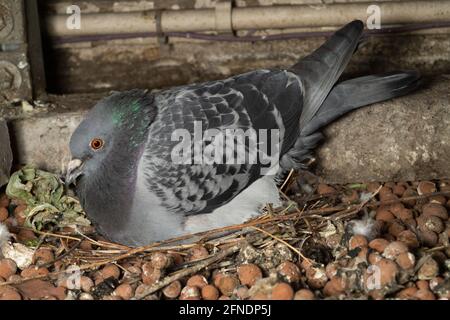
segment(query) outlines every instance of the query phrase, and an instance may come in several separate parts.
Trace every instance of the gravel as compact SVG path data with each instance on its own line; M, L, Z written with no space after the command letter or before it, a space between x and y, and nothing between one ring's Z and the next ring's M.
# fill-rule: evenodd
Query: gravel
M232 245L232 241L213 244L207 241L201 244L173 246L159 251L153 250L145 251L103 264L95 263L129 251L126 247L110 243L94 232L89 233L89 238L83 238L68 229L54 231L63 237L45 236L26 227L23 213L26 209L25 205L0 194L0 219L13 235L11 242L25 245L34 250L31 265L19 267L14 259L0 257L0 300L40 299L117 300L128 300L139 296L151 286L156 286L166 279L171 278L144 299L150 300L161 299L201 300L262 300L371 299L446 300L450 298L450 251L449 247L450 225L450 181L431 181L342 185L312 184L306 188L298 186L295 179L285 193L293 200L308 208L313 205L315 209L337 207L343 210L318 213L303 227L299 227L298 220L285 219L265 230L272 236L255 232L260 238L250 241L236 253L194 271L187 276L177 277L177 273L200 264L219 251ZM367 228L377 228L376 233L355 233L355 222ZM91 266L71 273L66 270L75 265ZM344 211L353 205L365 205L355 212ZM430 192L438 194L428 196Z

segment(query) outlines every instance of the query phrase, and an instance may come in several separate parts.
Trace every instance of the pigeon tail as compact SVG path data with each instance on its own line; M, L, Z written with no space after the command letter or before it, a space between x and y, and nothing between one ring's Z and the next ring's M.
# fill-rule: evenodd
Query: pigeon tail
M376 75L365 76L352 79L337 84L332 90L318 111L300 132L300 136L309 136L338 118L351 111L371 104L383 101L407 94L418 88L421 83L421 78L419 73L415 71L400 71L398 72L392 72Z
M419 73L415 71L406 71L404 72L391 72L378 75L372 75L360 77L345 81L338 84L333 88L318 111L306 125L300 129L300 135L294 145L283 157L280 164L285 170L293 168L297 169L306 167L305 162L313 158L312 153L324 136L318 131L338 118L353 110L378 102L383 101L410 93L419 87L421 83L421 78Z
M360 41L364 27L363 21L355 20L339 30L319 48L311 54L302 59L296 64L289 69L300 77L304 90L303 110L300 119L300 128L304 128L316 113L332 88L344 70L357 47Z

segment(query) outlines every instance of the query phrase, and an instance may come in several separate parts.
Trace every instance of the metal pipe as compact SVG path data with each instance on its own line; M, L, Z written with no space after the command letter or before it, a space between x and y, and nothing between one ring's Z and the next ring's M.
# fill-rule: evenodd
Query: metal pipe
M81 29L70 29L66 27L67 15L54 15L47 17L45 22L48 34L57 37L91 35L140 33L151 32L194 32L217 31L233 31L253 29L278 29L342 25L354 19L367 20L367 9L370 3L348 3L344 4L314 5L302 5L263 7L250 7L228 8L221 5L213 9L179 10L114 13L99 13L81 14ZM378 2L374 3L381 8L381 24L397 24L450 21L450 1L444 0L428 0L426 1L410 1Z

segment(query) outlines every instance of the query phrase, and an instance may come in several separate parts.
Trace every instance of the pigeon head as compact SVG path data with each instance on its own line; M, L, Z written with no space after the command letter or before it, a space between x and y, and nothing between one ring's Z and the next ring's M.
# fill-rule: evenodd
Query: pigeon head
M68 166L66 180L68 185L84 178L96 177L98 173L114 164L116 172L133 169L127 164L135 161L127 161L139 152L144 146L148 129L156 114L156 109L153 105L153 95L143 90L132 90L127 92L115 93L97 103L74 132L70 141L70 148L72 159Z

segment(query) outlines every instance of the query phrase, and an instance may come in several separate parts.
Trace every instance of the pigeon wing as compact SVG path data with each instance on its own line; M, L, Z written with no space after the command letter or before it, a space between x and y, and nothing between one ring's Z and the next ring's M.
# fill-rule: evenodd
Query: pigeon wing
M217 81L180 87L158 93L155 100L159 113L150 128L148 141L144 156L147 186L160 198L163 205L173 212L178 212L188 215L204 213L210 213L231 200L261 176L262 164L258 161L254 163L243 162L235 163L219 163L215 162L207 164L194 158L194 142L199 133L203 136L211 129L222 132L226 130L241 130L245 133L252 129L259 136L259 129L279 130L281 154L290 148L295 141L298 134L298 123L301 111L301 84L294 74L284 71L258 70L221 81ZM174 162L173 153L180 145L180 134L188 135L191 139L188 145L192 153L187 163ZM239 148L237 142L233 147L234 157L238 156ZM247 153L253 152L246 143L244 146ZM212 151L218 142L214 140Z

